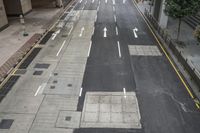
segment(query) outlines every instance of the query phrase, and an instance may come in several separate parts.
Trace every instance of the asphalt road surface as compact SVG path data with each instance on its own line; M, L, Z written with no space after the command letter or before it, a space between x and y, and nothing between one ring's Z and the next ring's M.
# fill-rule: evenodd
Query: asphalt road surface
M5 133L19 132L22 133L113 133L200 133L200 114L193 101L168 60L163 53L150 30L135 6L132 0L81 0L75 2L71 7L71 11L66 11L64 17L55 25L43 44L39 44L34 48L40 50L34 59L32 55L26 58L28 63L21 63L27 65L21 69L17 69L13 75L13 79L8 80L8 85L2 88L9 88L9 92L4 97L0 104L0 132Z

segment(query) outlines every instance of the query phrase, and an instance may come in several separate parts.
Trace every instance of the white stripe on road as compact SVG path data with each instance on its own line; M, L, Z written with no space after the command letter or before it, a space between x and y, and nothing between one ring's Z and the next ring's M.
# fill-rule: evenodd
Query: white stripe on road
M93 4L95 0L92 0L92 2Z
M66 39L62 44L59 50L60 51L58 51L56 56L58 56L60 53L66 42Z
M116 16L115 14L114 16L114 21L116 22L117 21Z
M124 98L126 98L126 90L127 89L123 88Z
M45 87L46 87L47 83L43 83L43 84L39 86L35 94L33 95L36 96L37 96L39 92L42 92Z
M101 0L99 2L99 6L101 4Z
M113 0L113 5L115 5L115 0Z
M52 39L53 41L60 32L60 28L58 31L54 32L52 36Z
M99 5L97 8L97 13L99 10Z
M90 44L88 52L88 58L90 55L91 48L92 44L92 41L90 41Z
M82 0L80 0L80 3L82 3Z
M106 3L109 1L105 0L105 4Z
M97 20L97 16L96 14L95 21L96 23Z
M68 35L70 35L73 29L73 24L72 27L69 32Z
M80 88L79 97L81 97L83 88Z
M113 10L115 13L115 7L113 5Z
M117 41L118 47L118 51L120 59L121 57L121 50L119 41Z
M118 34L118 29L116 25L116 34L118 37L119 32Z

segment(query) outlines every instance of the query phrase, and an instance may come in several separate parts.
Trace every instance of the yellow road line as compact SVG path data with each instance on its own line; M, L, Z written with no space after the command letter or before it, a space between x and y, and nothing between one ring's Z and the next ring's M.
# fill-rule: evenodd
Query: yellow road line
M192 93L192 91L191 91L181 75L171 59L170 58L169 56L163 47L161 43L153 31L150 25L149 24L150 22L148 20L141 12L138 8L135 2L134 1L134 0L133 1L133 2L136 8L140 14L150 30L154 37L158 43L160 47L164 53L168 60L178 76L181 81L185 87L191 98L194 100L195 97L194 96ZM199 109L200 109L200 108L199 104L195 102L196 107Z

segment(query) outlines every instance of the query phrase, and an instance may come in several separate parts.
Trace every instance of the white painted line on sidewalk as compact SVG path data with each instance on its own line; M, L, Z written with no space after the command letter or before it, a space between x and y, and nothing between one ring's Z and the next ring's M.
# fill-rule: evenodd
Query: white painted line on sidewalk
M43 92L43 89L46 87L47 83L43 83L43 84L39 86L35 94L33 95L36 96L37 96L39 92Z
M80 88L79 97L81 97L83 88Z
M114 16L114 21L116 22L117 21L116 16L115 14Z
M92 41L90 41L90 44L88 52L88 58L90 55L91 48L92 44Z
M124 98L126 98L126 90L127 89L123 88Z
M116 35L118 36L119 35L118 31L118 27L116 25Z
M66 39L62 44L59 50L60 51L58 51L56 56L60 56L59 55L66 42Z
M69 32L68 35L70 35L73 29L73 24L72 27Z
M119 41L117 41L118 47L119 56L121 59L121 50Z
M115 7L113 5L113 10L115 13Z

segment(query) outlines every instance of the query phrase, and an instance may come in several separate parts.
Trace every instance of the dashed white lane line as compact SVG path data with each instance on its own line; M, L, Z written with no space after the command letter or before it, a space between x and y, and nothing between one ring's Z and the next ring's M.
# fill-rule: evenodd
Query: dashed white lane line
M56 55L56 56L60 56L59 55L66 42L66 40L64 41L63 42L59 50Z
M119 35L118 31L118 27L116 26L115 30L116 28L116 35L118 36Z
M115 5L115 0L111 0L113 1L113 5Z
M73 24L72 27L69 32L68 35L70 35L73 29Z
M99 10L99 5L97 8L97 13Z
M82 37L83 33L85 29L83 26L81 29L81 31L79 35L79 37Z
M106 5L107 3L109 1L105 0Z
M92 41L90 41L90 45L88 51L88 58L90 55L91 48L92 44Z
M124 98L126 98L126 90L127 89L123 88Z
M92 0L92 2L93 4L95 0Z
M118 51L120 59L121 57L121 52L120 43L121 42L117 41L118 47Z
M113 12L115 12L115 7L113 5Z
M116 22L117 21L116 16L115 14L114 16L114 21Z
M99 2L99 6L101 4L101 0Z
M36 96L37 96L39 92L42 93L44 88L46 87L47 83L43 83L43 84L39 86L35 94L33 95Z
M82 95L82 92L83 88L80 88L79 97L83 96Z

